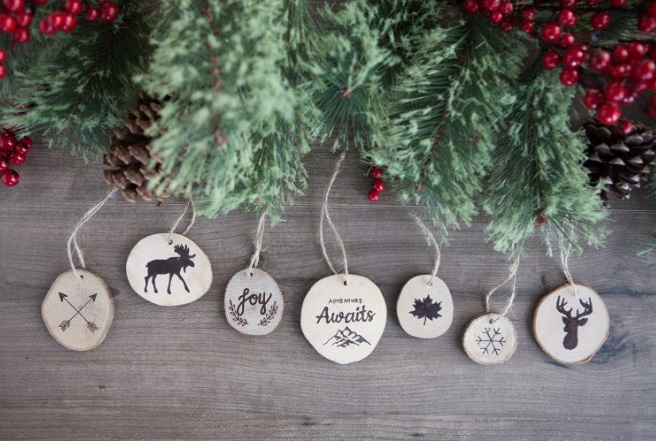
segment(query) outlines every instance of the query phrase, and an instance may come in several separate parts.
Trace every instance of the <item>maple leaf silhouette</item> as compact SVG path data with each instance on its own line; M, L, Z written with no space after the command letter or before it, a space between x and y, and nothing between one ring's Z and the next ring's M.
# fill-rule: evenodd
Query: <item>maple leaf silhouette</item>
M432 320L443 316L438 312L442 309L441 302L433 302L430 296L426 296L423 300L419 299L415 299L413 307L414 307L414 310L409 312L418 319L424 318L424 325L426 324L426 320Z

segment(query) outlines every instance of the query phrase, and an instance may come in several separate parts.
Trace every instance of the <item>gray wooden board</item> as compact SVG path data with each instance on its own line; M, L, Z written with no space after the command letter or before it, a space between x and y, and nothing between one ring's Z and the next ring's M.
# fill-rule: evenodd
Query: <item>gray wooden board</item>
M365 197L371 183L355 155L349 154L331 195L331 214L345 241L351 272L368 277L380 287L388 304L388 323L376 351L360 363L342 367L319 356L303 336L298 321L303 298L314 282L330 274L316 241L321 200L335 157L321 148L306 158L311 180L306 194L285 210L283 223L266 232L262 268L274 276L285 294L285 313L276 332L256 339L233 331L223 312L223 293L231 276L248 265L257 218L254 214L234 214L214 220L200 218L188 236L207 252L215 275L210 292L196 302L175 308L160 308L132 293L125 276L125 258L139 238L168 229L182 210L185 201L131 205L115 197L79 233L88 266L109 284L116 304L114 326L101 347L81 354L64 349L49 336L40 315L40 304L54 278L68 269L65 243L77 219L107 192L99 166L88 166L63 152L35 150L20 169L22 183L14 189L0 188L0 235L4 252L0 269L0 440L258 440L361 439L624 440L653 440L656 436L656 254L640 258L635 255L647 242L656 220L656 203L639 195L613 205L613 234L604 249L590 251L569 263L576 281L596 288L606 302L613 318L609 340L589 364L567 367L558 364L541 351L533 339L531 325L534 308L543 295L564 283L557 258L546 256L539 236L531 241L519 272L517 300L510 315L518 332L518 353L506 364L489 367L477 365L465 355L461 343L463 329L472 316L483 312L483 295L507 275L509 261L486 245L481 218L470 228L454 232L443 252L440 274L451 290L456 312L451 328L434 341L411 338L400 328L393 309L400 288L412 276L430 271L433 258L409 215L411 209L397 206L393 192L386 190L378 204L370 204ZM339 251L330 238L329 252L339 259Z

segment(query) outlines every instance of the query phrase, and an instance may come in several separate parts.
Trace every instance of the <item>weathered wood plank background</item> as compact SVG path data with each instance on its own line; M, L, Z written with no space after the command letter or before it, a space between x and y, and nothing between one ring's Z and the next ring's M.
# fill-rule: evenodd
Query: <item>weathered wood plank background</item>
M405 335L392 312L378 349L365 361L350 366L338 366L319 356L303 337L298 321L304 295L315 281L329 274L316 239L322 195L335 159L327 150L309 155L310 189L286 210L283 223L265 234L264 268L278 280L287 300L285 315L277 331L266 337L247 337L230 328L223 313L223 292L231 275L248 263L257 216L239 213L215 220L199 219L189 236L205 249L212 262L215 276L211 292L197 302L186 306L167 308L150 304L129 289L124 270L127 254L142 236L167 230L183 208L184 201L131 205L115 197L80 233L88 267L108 281L116 300L115 322L103 346L86 354L67 351L50 337L39 314L42 299L56 276L68 268L64 245L76 221L107 192L98 166L89 166L60 152L34 150L20 171L24 182L15 189L1 189L0 232L3 253L0 280L0 440L195 440L422 439L567 440L652 440L656 438L656 316L655 255L640 258L635 255L645 244L656 219L656 204L641 197L613 205L614 234L605 248L571 261L575 280L596 287L608 303L612 319L611 337L591 363L573 367L559 366L539 350L530 333L532 310L541 296L564 281L557 259L547 256L539 238L532 242L520 270L517 300L511 314L519 334L519 352L505 365L485 368L470 361L461 349L460 336L468 320L483 309L483 294L505 277L509 263L486 244L481 222L451 235L449 247L444 249L440 274L452 290L456 311L453 327L443 337L425 342ZM334 186L332 214L344 237L352 272L368 276L382 288L391 312L400 287L410 276L431 270L431 253L409 216L411 209L397 206L390 191L375 205L365 200L370 181L352 154Z

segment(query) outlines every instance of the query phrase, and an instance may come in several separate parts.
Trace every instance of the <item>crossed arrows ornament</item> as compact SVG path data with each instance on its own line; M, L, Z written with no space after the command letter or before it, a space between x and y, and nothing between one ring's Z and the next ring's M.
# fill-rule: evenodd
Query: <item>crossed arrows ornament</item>
M67 330L70 326L73 319L79 315L85 321L87 325L87 329L94 333L99 327L94 323L89 321L82 313L86 306L91 302L95 302L97 296L97 292L89 296L89 300L81 307L79 309L74 306L68 299L66 294L60 292L59 295L61 303L65 302L69 305L76 311L74 315L69 319L62 322L59 326L63 332Z

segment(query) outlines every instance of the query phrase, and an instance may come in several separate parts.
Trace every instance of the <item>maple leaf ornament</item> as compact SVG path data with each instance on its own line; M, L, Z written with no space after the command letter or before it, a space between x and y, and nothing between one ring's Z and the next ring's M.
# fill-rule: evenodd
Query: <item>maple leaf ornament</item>
M415 299L413 307L414 307L414 310L409 312L418 319L424 318L424 325L426 324L426 320L431 320L436 319L443 316L438 312L442 309L441 304L443 302L434 302L430 296L426 296L423 300L419 299Z

